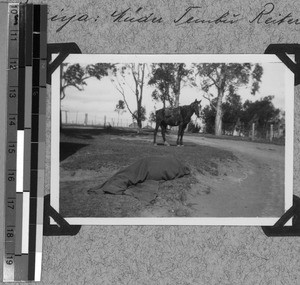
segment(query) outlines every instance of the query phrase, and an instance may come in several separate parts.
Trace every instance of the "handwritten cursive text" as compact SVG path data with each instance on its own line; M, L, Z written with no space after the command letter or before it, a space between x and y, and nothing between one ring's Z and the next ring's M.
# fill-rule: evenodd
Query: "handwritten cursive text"
M147 22L156 23L162 23L163 20L162 17L158 17L154 16L154 13L151 13L147 15L142 15L141 17L140 13L143 9L144 8L140 7L134 12L133 16L130 12L131 8L129 8L121 12L114 11L110 16L114 18L113 22L119 22L117 23L123 22L128 23L136 23L134 22L141 23L149 23Z
M193 16L191 16L191 13L198 9L199 9L203 8L199 6L189 6L185 11L179 18L174 20L174 22L177 26L185 24L200 24L198 23L204 24L208 24L212 23L217 24L233 24L243 19L242 18L239 14L230 13L229 11L228 11L224 13L220 16L215 17L217 18L205 19Z
M87 14L82 14L76 15L78 14L67 15L63 15L55 14L55 15L50 17L49 20L53 22L57 21L63 23L56 31L56 32L60 32L63 28L71 22L75 22L75 21L87 23L88 22L96 22L100 16L92 17ZM63 8L62 10L61 8L61 13L65 13Z
M264 5L264 9L253 18L254 19L249 20L250 23L265 24L269 25L270 24L276 25L280 25L285 23L291 25L291 24L300 25L300 19L298 18L294 18L291 13L287 13L287 14L283 16L280 12L276 18L273 12L274 12L275 7L274 3L270 2Z
M247 23L250 25L271 25L275 26L283 25L296 26L300 25L300 17L296 17L289 11L276 11L277 6L272 2L268 2L262 6L261 10L255 14L249 15L243 15L239 12L227 10L219 12L213 16L204 12L205 7L199 6L189 6L183 11L179 11L179 14L170 19L165 18L152 11L148 11L143 7L134 8L130 7L123 9L117 9L107 15L113 23L120 24L124 23L131 24L143 24L156 25L169 22L175 24L175 26L189 26L197 24L204 24L227 25L232 26L237 23L242 21ZM71 23L76 22L80 22L87 25L97 22L100 16L92 16L86 12L70 13L64 8L54 15L49 16L49 21L59 23L59 27L55 31L59 32L64 28Z

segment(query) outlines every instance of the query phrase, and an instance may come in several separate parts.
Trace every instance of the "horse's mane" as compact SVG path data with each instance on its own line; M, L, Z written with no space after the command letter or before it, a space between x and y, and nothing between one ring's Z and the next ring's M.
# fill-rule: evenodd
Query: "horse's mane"
M191 108L191 105L184 105L179 107L182 109L187 110Z

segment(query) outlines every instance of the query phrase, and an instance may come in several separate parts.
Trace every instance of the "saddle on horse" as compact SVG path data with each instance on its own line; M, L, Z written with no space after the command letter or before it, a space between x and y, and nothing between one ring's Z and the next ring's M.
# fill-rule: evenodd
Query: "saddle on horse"
M168 108L164 109L164 115L165 119L174 118L172 119L179 122L182 119L180 107L176 107L178 108Z

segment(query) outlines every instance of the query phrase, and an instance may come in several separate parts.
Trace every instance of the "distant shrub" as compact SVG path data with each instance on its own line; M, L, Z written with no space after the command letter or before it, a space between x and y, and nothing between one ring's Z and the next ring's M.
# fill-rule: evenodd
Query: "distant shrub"
M192 122L190 122L188 126L188 132L193 133L199 133L199 132L201 128L201 127L197 125Z
M104 129L108 132L112 130L113 128L110 123L107 123L104 128L106 128Z

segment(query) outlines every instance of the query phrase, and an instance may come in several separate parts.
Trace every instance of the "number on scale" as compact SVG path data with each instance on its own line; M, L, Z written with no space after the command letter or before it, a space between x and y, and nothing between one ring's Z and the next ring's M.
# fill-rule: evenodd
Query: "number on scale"
M16 89L10 89L9 92L9 98L16 98L17 95L16 94L17 90L16 92Z
M16 152L16 148L15 144L8 144L8 153L10 154L14 154Z
M16 117L10 116L8 118L8 124L11 126L16 125Z
M10 13L13 15L14 19L13 25L15 26L18 25L19 20L18 17L18 6L17 6L13 5L15 6L10 6Z
M16 70L18 66L17 63L17 61L15 60L11 61L10 60L9 69Z
M10 13L14 15L17 15L18 13L18 5L10 5Z
M15 201L13 200L8 200L7 203L8 208L13 209L15 209Z
M12 265L13 263L13 256L11 255L7 255L6 258L6 264L8 265Z
M14 236L14 230L12 229L7 229L7 233L6 234L7 238L13 238Z
M8 175L8 181L10 182L14 182L15 180L15 173L13 172L9 172Z

